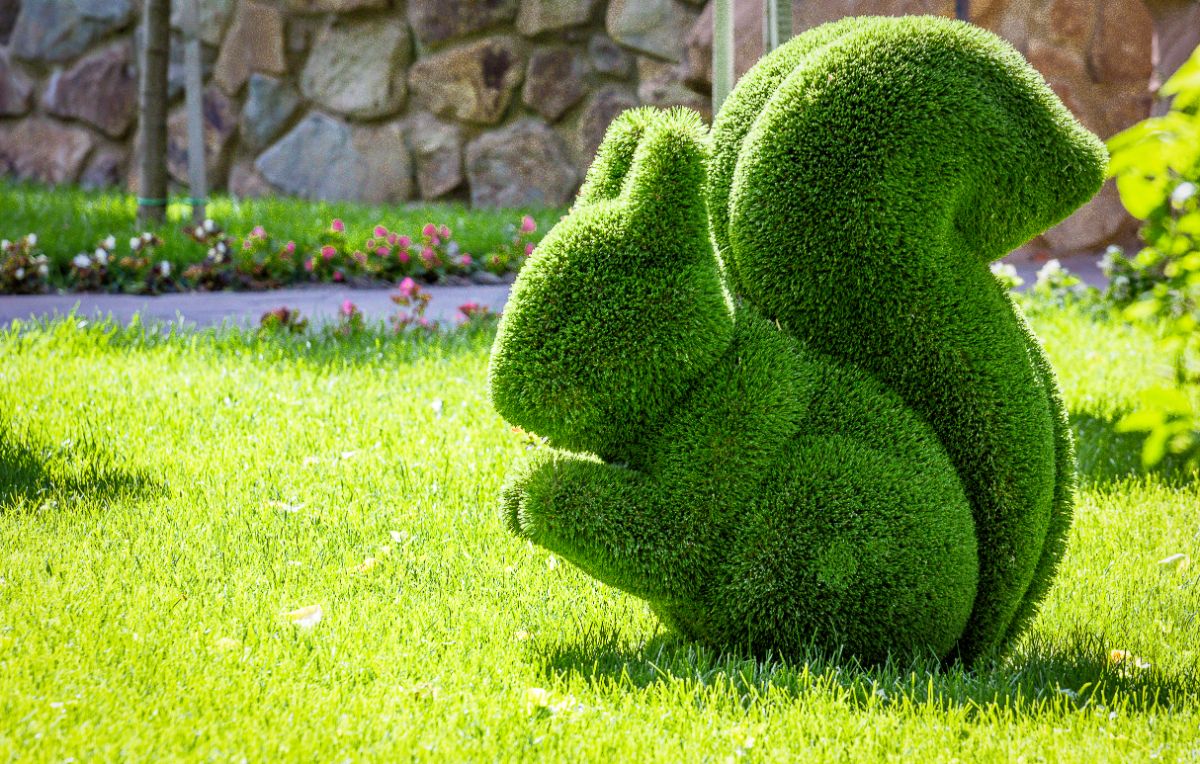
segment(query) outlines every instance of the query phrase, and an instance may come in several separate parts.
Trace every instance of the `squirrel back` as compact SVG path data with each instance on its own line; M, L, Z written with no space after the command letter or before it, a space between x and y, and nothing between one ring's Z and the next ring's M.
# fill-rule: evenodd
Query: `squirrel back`
M980 564L978 595L957 654L968 660L1002 650L1035 611L1064 549L1075 485L1072 446L1064 408L1047 360L1016 307L991 274L988 263L1056 223L1092 196L1103 181L1107 154L1099 140L1076 122L1036 71L1009 45L985 30L942 18L851 18L812 30L773 52L741 80L715 120L708 184L709 220L725 280L731 293L816 351L863 369L897 392L936 432L954 465L973 510Z

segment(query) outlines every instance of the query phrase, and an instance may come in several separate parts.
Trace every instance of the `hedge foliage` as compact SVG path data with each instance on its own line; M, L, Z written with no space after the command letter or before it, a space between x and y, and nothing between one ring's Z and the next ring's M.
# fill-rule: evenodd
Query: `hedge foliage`
M549 441L509 482L501 501L511 529L569 559L598 578L647 599L664 621L697 640L786 654L812 645L869 660L921 652L970 661L1003 651L1033 614L1063 553L1074 488L1072 445L1052 371L1021 316L987 264L1063 218L1099 190L1106 159L1102 144L1075 121L1036 72L1006 43L979 28L938 18L852 18L809 31L766 57L740 81L709 130L688 111L631 110L613 122L572 212L548 234L516 283L494 347L489 382L500 414Z

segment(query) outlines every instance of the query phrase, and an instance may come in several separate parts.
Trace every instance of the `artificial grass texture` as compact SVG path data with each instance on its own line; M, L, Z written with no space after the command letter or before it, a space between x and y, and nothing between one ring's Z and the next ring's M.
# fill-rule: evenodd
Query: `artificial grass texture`
M1200 559L1195 533L1200 491L1193 475L1139 474L1137 436L1115 434L1112 423L1160 380L1151 333L1048 308L1030 315L1059 373L1078 438L1082 483L1068 552L1046 602L1009 660L972 670L899 660L870 669L811 653L789 660L755 660L741 651L714 652L665 632L644 602L600 583L504 530L494 504L507 470L530 446L495 414L485 392L489 335L424 342L379 330L343 339L230 332L174 335L72 321L0 333L0 687L0 760L225 760L622 761L739 760L1100 761L1193 756L1200 717L1200 627L1197 571L1161 567L1156 561L1180 551ZM309 631L287 622L281 612L321 603L326 618ZM1126 673L1106 657L1111 649L1129 650L1153 665ZM356 570L369 555L379 563L365 573Z
M425 223L448 224L463 251L483 255L512 242L511 228L527 213L534 217L541 230L547 230L564 212L554 208L489 210L473 209L458 203L383 205L368 205L349 202L311 201L286 197L239 199L216 194L206 212L232 236L244 237L260 224L280 245L292 239L305 251L318 249L321 235L328 231L332 219L342 219L353 242L363 241L378 224L417 239ZM78 252L92 252L107 235L114 235L123 251L126 241L145 230L136 223L136 195L114 190L87 190L71 187L52 188L0 179L0 238L14 240L31 232L39 236L39 246L52 261L64 268ZM193 241L181 230L191 222L189 207L174 202L168 209L168 223L151 230L166 242L156 255L182 269L204 259L207 248Z
M517 280L494 347L489 384L499 413L555 446L516 474L503 493L504 512L513 531L568 558L596 577L647 599L667 624L709 644L794 655L811 646L876 662L898 653L975 661L1007 650L1034 613L1062 556L1073 500L1072 444L1052 368L987 264L1065 217L1100 189L1106 158L1102 144L1075 121L1042 79L1008 44L982 29L934 17L849 19L812 30L770 54L741 80L716 118L712 135L684 112L630 111L611 126L572 213L550 232Z

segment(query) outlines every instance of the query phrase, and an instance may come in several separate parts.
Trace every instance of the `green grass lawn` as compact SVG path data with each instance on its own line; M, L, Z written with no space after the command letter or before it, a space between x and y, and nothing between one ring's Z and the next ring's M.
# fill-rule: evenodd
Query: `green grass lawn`
M1115 434L1111 423L1158 375L1148 333L1048 310L1032 317L1059 370L1078 433L1084 482L1067 558L1042 614L1011 660L975 673L906 662L866 671L825 658L764 662L703 649L666 634L641 602L603 585L505 532L494 508L503 476L527 446L491 409L485 392L487 333L421 341L373 333L338 341L318 336L274 339L235 333L174 336L69 322L0 333L0 759L41 760L496 760L695 761L889 758L908 761L1186 759L1200 757L1200 567L1174 570L1157 562L1177 552L1200 558L1200 487L1188 474L1139 474L1137 439ZM324 618L310 629L292 623L282 614L317 604ZM1108 661L1111 649L1128 650L1151 664L1128 672Z
M449 225L463 250L482 255L513 239L510 227L528 213L537 220L540 232L548 230L564 212L558 208L502 210L469 209L465 204L366 205L349 202L309 201L283 197L237 200L217 194L208 206L207 213L230 234L241 239L259 224L277 241L295 240L302 250L318 248L318 239L336 217L342 219L355 242L367 238L376 224L416 238L427 222ZM64 267L78 252L91 252L107 235L114 235L122 252L126 252L129 239L145 230L135 223L137 208L135 195L111 190L89 191L71 187L51 188L0 179L0 238L13 240L29 233L37 233L40 247L56 263ZM168 224L154 230L165 242L158 255L180 267L201 261L207 250L183 234L182 227L190 223L191 209L178 202L168 208Z

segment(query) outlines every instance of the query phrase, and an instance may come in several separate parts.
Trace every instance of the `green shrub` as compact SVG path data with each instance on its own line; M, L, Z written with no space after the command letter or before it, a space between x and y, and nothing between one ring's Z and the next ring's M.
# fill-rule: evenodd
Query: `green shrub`
M1171 108L1165 115L1145 120L1110 139L1112 168L1124 205L1133 215L1145 221L1140 233L1147 245L1132 259L1117 251L1110 253L1108 299L1125 308L1124 316L1133 320L1153 319L1162 331L1161 351L1170 358L1175 384L1148 390L1141 405L1118 424L1118 430L1146 432L1142 463L1152 467L1171 454L1178 455L1193 468L1200 467L1200 409L1195 404L1200 380L1200 240L1200 47L1163 87L1161 93L1173 96Z
M987 263L1060 220L1100 188L1105 148L1070 117L1036 72L999 38L967 25L934 18L844 20L806 33L767 57L742 79L717 117L711 139L697 118L684 112L628 111L611 126L573 210L549 233L517 281L493 349L490 380L494 402L506 419L548 439L505 488L501 504L512 530L562 555L601 580L646 598L664 621L698 640L789 654L813 644L873 661L914 651L973 660L1007 647L1043 596L1063 549L1073 494L1072 445L1052 372L1039 346Z

